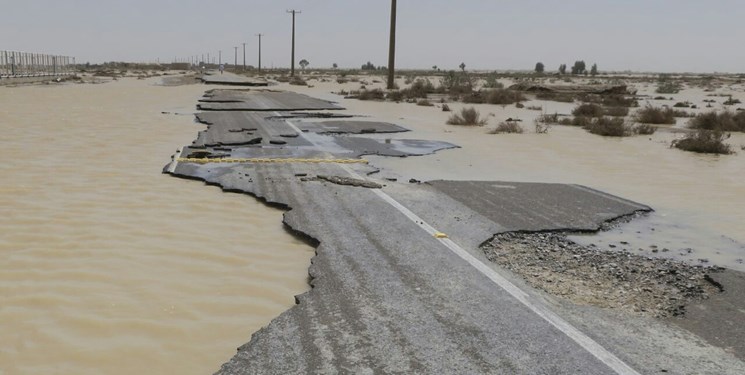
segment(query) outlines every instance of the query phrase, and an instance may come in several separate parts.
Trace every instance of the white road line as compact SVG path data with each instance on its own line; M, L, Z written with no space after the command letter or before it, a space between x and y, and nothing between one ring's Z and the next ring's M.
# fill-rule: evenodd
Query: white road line
M533 298L493 269L489 267L453 241L448 238L440 238L439 240L442 244L464 260L532 311L562 332L618 374L623 375L640 375L639 373L595 341L555 313L542 303ZM391 205L432 236L439 232L417 215L380 189L370 189L383 200ZM355 178L365 179L346 165L341 164L342 168ZM288 120L284 121L301 135L300 129Z
M180 159L182 152L183 149L178 149L175 155L174 156L172 161L169 166L167 170L170 173L174 173L176 168L178 164L178 160Z

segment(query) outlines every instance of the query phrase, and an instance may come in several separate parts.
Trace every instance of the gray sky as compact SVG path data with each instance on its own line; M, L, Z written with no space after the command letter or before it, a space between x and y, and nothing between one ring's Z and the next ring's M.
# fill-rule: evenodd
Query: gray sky
M397 67L455 69L463 61L469 69L532 69L539 60L553 71L562 63L570 64L579 59L598 64L600 70L718 72L745 72L745 0L426 0L398 0ZM297 17L296 60L307 59L312 67L327 67L336 62L341 67L358 67L369 60L378 65L387 65L389 0L133 0L125 1L93 0L0 0L0 49L76 56L78 62L129 61L166 61L209 53L214 56L222 49L223 61L234 62L234 46L239 46L238 61L242 64L242 43L246 42L247 63L256 65L258 41L254 34L264 32L262 61L265 66L289 66L291 17L285 10L295 8L303 11Z

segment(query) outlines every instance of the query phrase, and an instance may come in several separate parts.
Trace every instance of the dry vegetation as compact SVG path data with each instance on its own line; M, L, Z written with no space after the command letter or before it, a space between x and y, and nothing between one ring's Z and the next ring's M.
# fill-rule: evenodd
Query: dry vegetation
M673 141L671 146L682 150L700 153L723 154L731 154L732 152L731 147L723 141L730 137L728 134L718 130L710 130L701 129L689 134L683 138Z
M453 113L447 121L447 124L452 125L480 126L487 124L487 119L481 117L479 112L473 107L468 108L462 108L460 113Z

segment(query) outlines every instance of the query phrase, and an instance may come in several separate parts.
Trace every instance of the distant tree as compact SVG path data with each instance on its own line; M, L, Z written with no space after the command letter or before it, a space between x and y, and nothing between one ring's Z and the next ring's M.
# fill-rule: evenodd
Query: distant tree
M333 63L332 67L334 68L332 69L337 69L338 68L338 64L337 63Z
M362 65L361 69L364 70L375 70L376 68L376 66L374 64L369 61L367 63Z
M304 71L309 64L309 63L306 59L302 59L299 63L299 64Z
M559 67L559 73L562 75L566 74L566 68L567 68L566 64L561 64Z
M545 68L544 64L541 62L537 62L535 66L535 72L538 73L543 73Z
M590 71L590 75L594 76L598 74L597 64L593 64Z
M586 71L586 65L584 61L579 60L575 62L574 66L572 68L571 72L573 75L584 74Z
M466 66L464 62L462 62L459 66L462 71L465 72L465 70Z
M432 68L434 71L437 71L438 68L437 65L433 65Z

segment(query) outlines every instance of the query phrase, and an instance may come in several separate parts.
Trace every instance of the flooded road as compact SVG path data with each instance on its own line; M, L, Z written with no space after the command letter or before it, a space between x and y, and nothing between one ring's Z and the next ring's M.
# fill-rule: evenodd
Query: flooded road
M126 79L99 85L0 87L0 176L0 333L0 372L4 374L201 374L215 372L255 331L295 303L292 297L307 290L307 268L314 249L290 236L281 225L282 211L269 208L250 197L224 193L215 187L162 175L160 171L176 148L190 143L202 126L193 123L193 116L160 113L193 113L196 101L206 88L200 85L173 87L156 86L157 80Z

